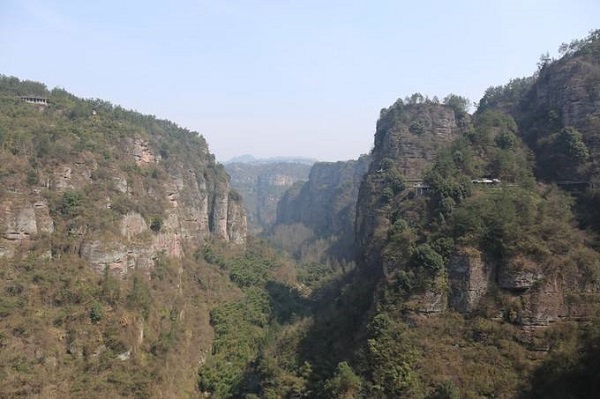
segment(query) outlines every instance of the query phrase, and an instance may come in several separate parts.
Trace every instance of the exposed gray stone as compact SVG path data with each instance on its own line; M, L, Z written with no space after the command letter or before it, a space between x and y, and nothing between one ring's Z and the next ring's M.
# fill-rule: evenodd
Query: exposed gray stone
M487 292L492 279L493 268L482 259L482 254L478 250L471 248L466 248L459 251L452 256L447 266L450 287L449 304L451 308L461 313L468 313L476 308L480 300Z

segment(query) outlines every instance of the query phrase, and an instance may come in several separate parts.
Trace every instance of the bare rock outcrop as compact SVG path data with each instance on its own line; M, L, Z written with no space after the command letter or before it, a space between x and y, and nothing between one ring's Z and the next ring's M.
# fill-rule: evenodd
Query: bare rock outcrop
M449 300L449 306L453 309L461 313L468 313L477 308L480 300L487 292L490 285L493 281L493 274L494 270L493 266L484 261L482 253L474 248L464 248L453 255L450 260L447 266L450 289Z
M408 104L399 101L389 108L382 110L375 135L371 165L360 187L356 213L356 243L359 255L359 261L375 275L381 275L386 273L382 256L382 246L387 239L387 233L390 227L390 217L392 210L381 202L382 194L386 188L390 186L390 179L386 177L388 165L392 165L399 178L405 181L420 181L440 150L447 147L463 131L468 115L457 118L455 111L449 106L432 103ZM394 183L400 185L402 181Z
M207 151L205 142L196 139L195 158L187 159L185 151L172 152L167 160L160 156L156 141L139 137L127 137L114 146L114 155L100 155L85 151L71 157L63 156L60 161L41 165L29 183L14 178L15 190L3 192L0 198L0 257L13 257L17 251L28 250L21 243L35 243L40 234L57 235L55 242L64 242L52 249L53 255L60 256L61 246L77 253L100 273L106 269L123 274L132 268L150 269L159 255L180 258L187 248L194 248L212 238L243 245L246 237L246 218L241 198L233 196L228 176ZM118 169L110 158L123 160ZM42 253L50 252L50 248L42 249Z

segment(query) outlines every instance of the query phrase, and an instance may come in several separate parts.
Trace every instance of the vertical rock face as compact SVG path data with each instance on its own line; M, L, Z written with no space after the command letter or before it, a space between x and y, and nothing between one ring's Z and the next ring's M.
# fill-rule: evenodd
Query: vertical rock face
M593 119L600 117L600 97L597 92L597 84L596 77L600 70L600 66L597 61L592 63L585 59L579 58L558 61L553 65L549 66L547 70L541 73L540 77L533 88L533 95L538 106L552 110L557 110L562 120L563 126L571 126L583 128Z
M22 240L38 233L37 225L35 213L33 207L28 203L17 212L13 213L9 213L6 221L8 222L6 228L4 236L7 240Z
M0 202L0 227L2 234L0 237L0 245L2 240L18 243L19 241L33 238L39 233L52 233L54 230L53 222L49 214L47 202L39 197L36 193L31 193L31 199L34 199L33 203L27 199L23 201L21 193L12 193L16 194L13 198ZM10 243L3 242L6 245Z
M459 126L454 110L448 106L437 104L412 104L408 105L396 104L388 109L383 111L377 126L375 137L375 145L373 151L373 167L379 169L381 161L386 158L393 160L407 180L418 180L422 178L425 170L434 158L438 150L446 146L456 138L459 131Z
M240 198L233 198L231 194L228 201L227 226L227 239L231 242L237 244L244 244L246 237L246 213Z
M458 119L453 109L445 105L429 103L404 105L400 100L390 108L382 110L375 135L375 145L372 152L372 162L368 172L360 187L356 216L357 245L360 263L377 274L384 274L381 245L387 238L387 233L390 226L390 215L392 211L382 200L382 195L385 189L395 190L392 186L402 184L411 184L411 181L421 181L426 171L439 151L449 145L459 134L468 121L468 115ZM389 165L393 165L394 177L390 174Z
M212 202L211 219L211 230L215 237L222 239L228 238L227 229L228 207L229 197L229 193L225 191L224 187L216 186Z
M344 230L353 230L353 223L355 215L355 209L360 183L367 170L370 163L370 157L364 156L356 160L341 162L319 162L313 165L307 182L303 184L299 190L291 190L286 193L279 204L277 211L277 224L284 224L301 223L314 230L329 233L340 232Z
M285 193L295 182L307 180L311 168L311 164L296 162L255 162L247 163L238 162L226 164L225 168L231 177L231 183L234 189L242 195L247 214L249 231L255 234L270 230L275 223L278 203Z
M159 159L151 150L149 147L148 142L139 139L135 139L131 145L131 153L137 165L141 165L153 163L157 163Z
M531 288L538 282L542 281L544 276L540 269L539 265L529 260L519 257L511 259L510 263L499 267L497 274L498 285L502 288L511 291L523 291Z
M150 268L159 254L175 257L181 257L186 247L193 248L212 238L243 245L246 237L246 218L241 198L232 192L230 180L222 166L216 163L202 137L170 123L109 106L78 120L57 105L34 115L38 128L35 132L23 131L22 148L11 151L0 148L0 168L10 167L9 179L0 176L0 257L13 257L17 251L25 249L24 242L35 242L43 234L52 236L42 244L53 248L39 249L58 257L63 250L77 253L100 272L106 268L124 273L132 267ZM71 135L61 131L46 139L42 139L46 131L52 132L56 124L77 130L78 135Z
M541 68L538 76L513 113L520 126L520 130L541 164L537 174L549 181L582 181L597 180L600 175L597 164L600 157L600 85L600 40L596 33L595 39L584 39L585 44L567 54L560 59L549 63ZM584 159L570 159L565 143L552 147L554 136L566 127L571 127L581 133L583 143L590 154ZM562 147L564 154L559 154L566 160L561 160L556 154ZM557 160L562 162L557 166Z
M370 157L365 155L356 160L341 162L319 162L313 165L307 182L296 185L287 191L279 203L277 209L277 218L274 231L284 231L287 226L300 226L310 232L309 240L330 239L334 240L326 251L335 259L353 259L354 227L358 189L371 161Z
M449 307L461 313L468 313L475 309L483 295L487 293L489 285L493 282L493 268L483 260L481 252L472 248L461 250L452 256L447 266L450 289L449 300Z

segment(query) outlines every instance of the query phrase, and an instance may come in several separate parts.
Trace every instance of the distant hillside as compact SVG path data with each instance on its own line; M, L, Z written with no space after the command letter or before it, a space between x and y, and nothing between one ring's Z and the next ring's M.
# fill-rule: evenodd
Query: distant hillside
M283 195L294 183L307 179L311 166L310 164L294 162L269 162L257 160L250 163L225 163L225 169L231 177L231 185L242 195L247 216L249 233L258 234L271 228L275 222L277 205Z
M235 163L242 164L258 164L281 163L296 163L308 165L311 165L318 161L315 159L303 157L285 156L274 157L266 158L255 158L253 155L245 154L231 159L223 163L226 165Z
M284 248L302 261L321 262L352 262L354 258L355 229L354 224L359 187L372 159L365 155L356 160L333 162L319 162L313 165L308 181L298 183L287 191L277 206L277 217L269 237L276 246Z

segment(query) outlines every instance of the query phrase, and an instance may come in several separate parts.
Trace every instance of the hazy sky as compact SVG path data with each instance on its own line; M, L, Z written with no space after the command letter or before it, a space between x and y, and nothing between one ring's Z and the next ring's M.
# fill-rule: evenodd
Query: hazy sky
M587 36L590 30L600 28L600 0L512 0L508 1L462 0L447 1L257 0L118 0L87 1L77 0L0 0L0 73L43 82L50 88L59 86L81 97L103 99L124 107L166 118L204 135L219 161L247 153L257 156L300 155L326 160L352 159L371 150L375 125L380 109L414 92L441 98L451 92L478 101L487 87L506 83L509 79L532 74L542 52L555 56L560 43Z

